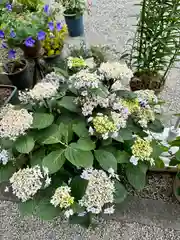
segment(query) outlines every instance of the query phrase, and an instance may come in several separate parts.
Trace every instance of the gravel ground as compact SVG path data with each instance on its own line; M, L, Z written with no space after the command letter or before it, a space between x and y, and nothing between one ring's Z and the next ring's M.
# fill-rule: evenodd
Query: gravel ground
M156 200L162 200L165 202L173 203L177 204L178 202L173 194L173 186L174 174L166 173L151 173L151 171L148 175L147 180L147 184L145 188L143 190L139 191L134 191L132 188L130 191L132 194L133 195L144 198Z
M122 240L155 240L153 239L162 240L180 240L180 232L169 229L161 229L161 228L143 225L136 223L126 223L110 221L101 221L98 227L94 230L85 230L76 226L69 226L64 222L59 219L55 222L43 222L33 218L27 218L23 220L19 215L16 205L8 202L0 202L0 239L5 240L51 240L61 239L68 240ZM117 51L120 55L124 51L127 40L133 36L134 27L131 26L135 23L135 18L129 16L138 13L138 7L134 7L133 4L139 2L136 0L98 0L94 1L96 5L92 10L92 15L86 17L85 22L87 40L93 44L106 44ZM157 199L162 199L166 201L172 201L172 177L166 177L158 175L153 175L148 178L149 183L143 191L136 193L139 196ZM174 69L169 76L166 86L162 94L163 98L167 101L166 106L168 114L176 112L180 112L180 105L178 106L180 99L179 93L180 87L180 82L178 82L180 71L179 69ZM0 59L5 58L5 54L1 54ZM168 119L166 115L167 123Z
M65 222L60 220L49 222L44 222L34 218L25 218L23 221L20 217L17 212L17 207L13 204L9 202L1 202L0 209L1 216L0 219L0 240L35 240L33 239L41 240L57 240L61 239L66 240L127 240L155 240L153 239L162 240L180 240L180 231L176 231L171 229L162 229L158 227L144 225L136 223L127 223L111 221L106 222L101 220L98 225L95 229L90 229L86 230L78 226L69 225Z

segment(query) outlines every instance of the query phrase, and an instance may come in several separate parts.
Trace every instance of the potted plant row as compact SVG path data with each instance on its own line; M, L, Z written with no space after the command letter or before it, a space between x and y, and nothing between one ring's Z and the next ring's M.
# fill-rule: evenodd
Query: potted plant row
M12 82L18 89L22 90L33 86L33 80L29 73L29 69L27 60L23 59L16 59L16 53L15 48L19 47L23 50L25 58L37 58L45 56L45 57L54 58L59 57L61 51L63 46L63 42L66 34L66 26L59 22L54 22L53 17L50 13L49 5L46 5L37 12L32 13L28 11L24 13L18 14L12 11L12 7L10 4L6 4L6 6L0 9L2 13L0 17L0 38L2 42L2 48L7 49L8 53L8 57L12 60L4 65L4 71ZM42 49L42 44L45 50Z

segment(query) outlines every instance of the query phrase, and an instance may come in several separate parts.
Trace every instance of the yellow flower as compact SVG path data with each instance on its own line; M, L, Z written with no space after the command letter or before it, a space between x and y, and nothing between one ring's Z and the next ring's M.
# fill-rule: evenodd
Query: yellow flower
M139 104L138 99L135 99L131 100L120 100L122 101L122 105L126 108L128 109L128 110L131 114L137 111L137 109L138 111L140 107Z
M117 130L115 124L110 120L109 120L108 116L96 116L93 120L93 124L95 129L97 133L104 134L109 132L113 132Z
M61 209L65 208L65 209L71 206L74 202L74 197L73 197L70 195L71 191L70 187L66 186L62 186L58 188L57 188L53 196L52 195L51 204L53 204L56 208L58 205Z
M135 142L132 147L132 155L140 159L141 160L149 160L150 157L153 151L153 148L151 146L151 142L147 140L145 140L139 137L138 136Z
M48 56L54 55L54 50L52 49L48 51Z

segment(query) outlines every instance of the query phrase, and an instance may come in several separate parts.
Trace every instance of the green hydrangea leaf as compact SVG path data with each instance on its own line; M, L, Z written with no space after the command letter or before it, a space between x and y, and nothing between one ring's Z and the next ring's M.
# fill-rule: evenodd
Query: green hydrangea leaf
M99 163L102 168L107 171L111 168L113 168L116 172L117 170L117 161L113 154L110 152L102 150L95 150L95 157L96 159Z
M34 113L33 118L33 123L32 128L39 129L43 129L48 127L53 123L54 119L54 118L53 114L47 113Z
M15 143L15 147L18 152L23 153L30 153L34 147L35 143L35 142L32 136L25 135L27 136L23 136L17 139Z

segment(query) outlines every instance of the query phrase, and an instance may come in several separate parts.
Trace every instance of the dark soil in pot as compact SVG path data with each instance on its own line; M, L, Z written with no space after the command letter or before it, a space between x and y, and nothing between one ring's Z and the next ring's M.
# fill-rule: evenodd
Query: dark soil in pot
M156 73L140 72L136 72L130 82L130 87L132 91L140 90L145 89L147 89L154 90L156 94L160 93L163 90L165 82L161 75Z
M30 75L28 68L28 64L26 60L22 60L20 61L13 61L9 62L4 65L4 70L7 74L9 78L13 84L15 86L20 90L28 89L32 87L33 85L33 80L31 76Z
M15 104L16 103L18 99L17 98L17 88L13 86L4 85L0 85L0 107L1 107L6 104L9 103Z

